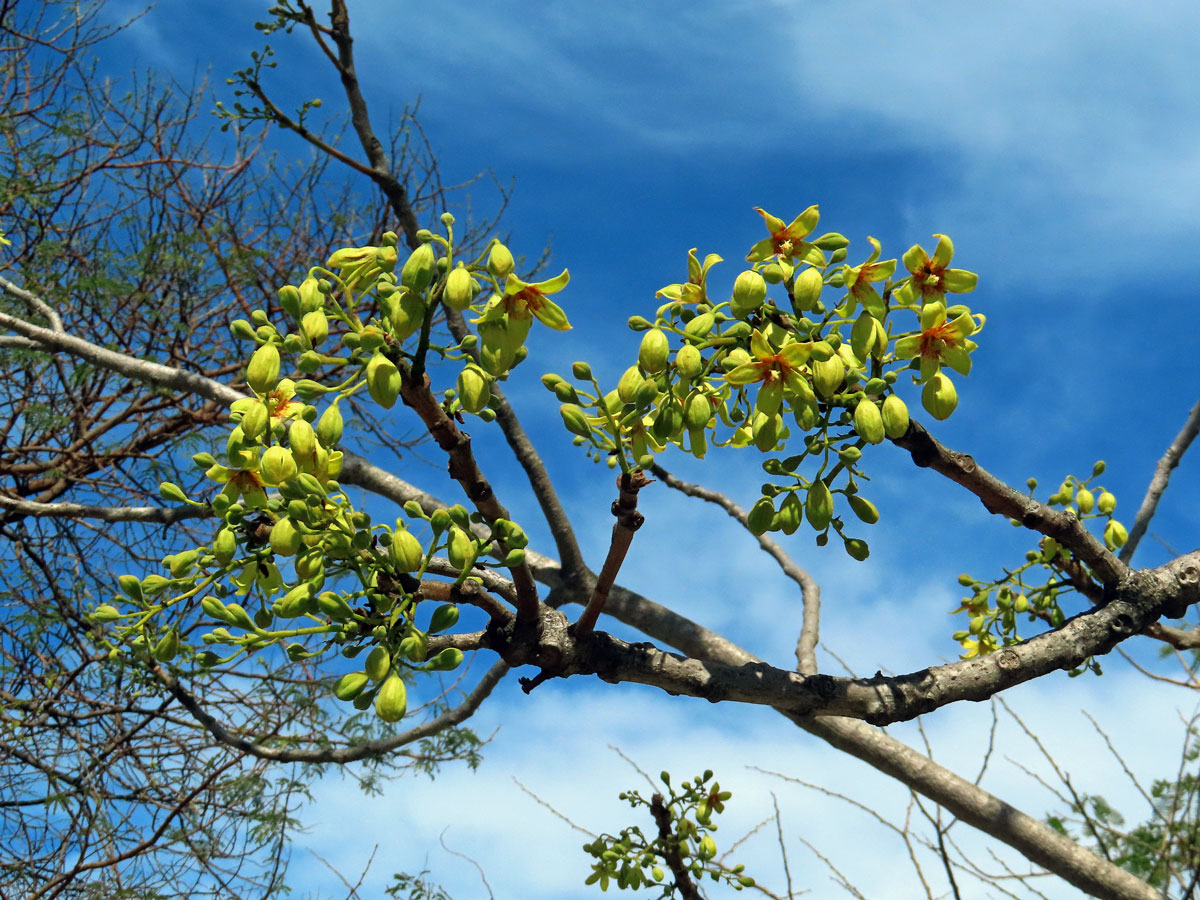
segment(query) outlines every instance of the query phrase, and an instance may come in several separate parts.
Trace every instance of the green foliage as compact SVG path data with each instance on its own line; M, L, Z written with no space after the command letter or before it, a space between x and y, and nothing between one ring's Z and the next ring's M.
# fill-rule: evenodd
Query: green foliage
M1145 821L1126 831L1125 819L1102 795L1074 794L1068 815L1047 816L1047 823L1065 836L1090 846L1092 850L1168 895L1181 888L1181 896L1192 896L1200 868L1200 749L1200 730L1193 724L1188 728L1189 740L1177 779L1155 779L1146 796L1152 806L1151 816Z

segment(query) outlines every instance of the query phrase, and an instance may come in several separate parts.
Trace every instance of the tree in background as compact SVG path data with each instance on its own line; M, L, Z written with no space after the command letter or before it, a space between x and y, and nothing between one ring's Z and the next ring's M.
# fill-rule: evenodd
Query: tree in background
M689 256L686 276L632 322L641 350L617 385L599 385L586 362L545 381L578 445L618 473L612 543L598 574L587 565L545 469L501 389L508 372L525 361L530 328L569 328L568 277L521 277L505 244L486 242L493 222L462 237L425 145L378 139L357 77L345 4L334 0L328 26L305 3L279 5L263 30L307 33L339 75L361 157L308 126L312 103L288 114L266 90L267 51L236 77L231 158L199 163L192 112L149 84L134 102L88 92L80 55L104 33L85 15L56 39L59 56L21 89L3 128L19 170L6 183L2 216L13 243L4 311L4 532L17 561L6 568L6 792L3 864L16 885L39 897L79 890L256 895L282 883L285 835L307 779L295 767L367 761L386 770L475 755L476 738L461 725L512 667L534 666L521 682L529 692L550 678L595 675L719 701L765 704L1096 897L1150 897L1194 885L1195 861L1176 799L1150 838L1131 831L1113 853L1114 816L1090 797L1065 797L1099 854L1072 839L1066 821L1040 822L875 728L1064 669L1098 668L1096 658L1138 633L1190 651L1198 635L1157 621L1184 615L1200 594L1196 553L1147 572L1127 564L1200 417L1198 406L1167 454L1129 531L1117 520L1100 465L1085 477L1068 476L1045 502L1003 483L932 437L909 407L941 420L952 414L985 318L957 301L974 287L974 274L955 267L949 238L885 261L878 245L854 258L840 233L818 234L816 208L783 219L762 211L765 232L727 298L707 289L714 256ZM900 677L838 678L817 671L819 588L770 535L812 528L829 551L863 559L878 511L864 495L873 446L889 440L1033 534L1030 556L964 580L963 660ZM641 521L637 497L650 480L724 507L796 581L805 604L795 670L778 669L668 608L620 587L616 576ZM704 776L645 805L661 844L632 833L593 842L597 882L651 882L693 897L697 872L749 886L718 867L707 825L725 800ZM718 492L680 481L659 464L669 446L702 457L719 444L762 455L770 481L749 512ZM470 415L503 432L554 537L553 556L533 547L501 502L524 484L492 485L464 427ZM421 473L354 454L349 446L394 433L396 420L437 444L464 502L442 501L409 480ZM245 126L279 124L316 148L320 162L299 179L258 159ZM460 668L465 652L496 659L485 673L416 715L406 708L409 688ZM364 205L330 192L332 162L369 181L381 199ZM381 526L342 489L349 484L404 507ZM55 21L5 22L13 59ZM632 645L596 629L607 614L651 641ZM262 198L282 189L304 216L280 217ZM118 600L106 563L125 559ZM145 504L158 482L170 506ZM349 714L327 702L331 693L359 710Z

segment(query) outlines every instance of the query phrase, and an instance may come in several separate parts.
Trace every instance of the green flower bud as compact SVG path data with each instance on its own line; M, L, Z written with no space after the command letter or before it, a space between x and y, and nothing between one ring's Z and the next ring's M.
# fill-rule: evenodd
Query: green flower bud
M639 350L639 363L644 371L651 374L655 374L662 371L667 365L669 354L669 341L666 334L660 328L652 328L645 333L641 342Z
M809 522L815 530L822 531L829 525L833 515L833 498L829 488L822 480L817 479L809 487L805 502L805 512Z
M344 622L353 618L353 611L345 600L339 595L331 591L325 591L320 594L317 599L318 610L334 621Z
M424 668L430 671L451 671L460 665L464 657L462 651L457 648L450 647L441 651L426 664Z
M684 425L690 429L700 429L706 427L713 414L713 408L707 395L697 392L692 394L686 399L684 409Z
M305 314L301 321L301 329L313 347L319 346L329 336L329 326L328 319L323 309L317 309Z
M1095 505L1095 498L1091 491L1085 488L1081 488L1078 492L1075 499L1081 514L1087 514L1091 512Z
M497 242L492 245L487 262L487 267L490 273L498 280L503 280L514 271L515 264L512 254L504 244Z
M1111 515L1117 504L1117 500L1113 494L1107 491L1102 491L1096 501L1096 508L1102 515Z
M458 397L463 409L468 413L477 414L486 407L490 399L490 378L481 368L470 363L459 374L457 380L457 389Z
M268 485L277 485L294 477L298 474L299 469L294 457L290 450L278 445L274 445L265 451L259 464L259 473L264 483Z
M300 548L303 539L290 518L285 517L278 520L271 528L269 542L273 552L280 556L293 556Z
M824 360L815 359L810 362L813 386L817 394L823 398L828 398L833 396L841 385L845 377L845 366L841 358L836 355L832 355Z
M732 294L731 305L731 314L738 318L745 318L762 305L765 299L767 290L766 282L760 274L752 270L748 270L741 273L735 281Z
M823 277L821 271L812 267L806 267L796 275L793 281L793 308L799 314L813 309L819 298L823 285Z
M180 640L178 632L173 628L168 630L158 642L152 650L152 654L155 659L160 662L169 662L176 656L179 650Z
M343 418L337 403L333 403L325 410L319 419L316 430L316 436L321 445L328 449L334 448L340 440L344 428Z
M944 420L952 414L958 402L956 390L952 381L943 372L936 372L926 383L922 390L922 404L927 411L938 420Z
M620 399L623 403L633 403L644 380L638 366L634 365L629 367L622 375L618 383L617 392Z
M877 444L883 442L885 435L885 427L880 410L872 400L864 398L857 404L854 414L854 427L856 432L866 441L871 444Z
M211 617L227 624L233 624L233 620L223 603L218 599L210 595L201 599L201 607L204 612Z
M465 310L470 306L479 290L479 286L468 270L460 264L447 275L443 296L444 302L453 309L461 311Z
M172 482L161 482L159 489L160 495L163 499L174 502L179 502L183 503L187 502L187 498L180 487Z
M240 426L245 437L254 442L267 432L270 422L270 416L266 404L254 399L248 406L241 417Z
M288 436L290 447L294 454L298 454L304 457L308 457L316 451L317 440L315 431L311 424L302 418L297 418L291 425Z
M401 375L394 362L380 352L376 352L367 364L365 371L365 376L369 394L378 404L386 409L390 409L396 401L401 385Z
M879 513L875 505L868 500L857 494L852 494L847 496L848 503L852 510L858 518L866 524L874 524L878 522L879 518Z
M755 535L761 535L768 531L774 520L775 511L772 499L763 496L752 506L748 516L748 529Z
M398 569L405 572L413 572L419 569L424 559L425 551L418 539L398 522L397 527L393 535L390 550L391 556Z
M846 552L849 556L857 561L863 561L869 557L869 547L867 543L860 539L844 539L844 547Z
M301 317L300 296L299 290L294 285L286 285L279 289L278 294L280 305L284 312L293 320L297 320Z
M1104 533L1104 540L1109 549L1118 549L1128 542L1128 533L1124 525L1115 519L1110 519L1105 528Z
M411 253L401 270L400 283L406 290L416 293L422 292L431 282L436 270L436 258L433 246L429 243L424 243Z
M813 241L814 245L823 250L830 251L835 251L849 246L849 240L843 234L832 232L821 235Z
M109 604L101 604L92 611L90 617L93 621L100 622L106 622L115 620L120 617L120 613L116 608Z
M910 421L907 407L903 400L893 393L884 399L881 410L881 416L887 438L897 439L902 437L907 433Z
M281 363L279 349L276 344L269 342L258 347L247 366L246 373L247 382L254 391L260 394L266 393L275 387L279 375Z
M707 337L712 330L715 323L715 315L712 311L695 315L684 327L685 334L692 338L703 339Z
M590 380L592 376L590 365L585 362L579 361L572 364L572 371L575 378L581 380Z
M771 530L779 530L788 535L793 535L803 521L803 506L796 492L792 491L787 493L772 523Z
M392 327L396 340L403 341L418 331L422 326L426 310L424 298L418 293L407 291L401 294L393 295L386 304L386 313L388 321Z
M370 652L365 663L365 672L372 681L378 682L386 678L391 669L391 657L389 652L383 645L377 645Z
M762 453L772 452L778 443L782 426L782 419L778 414L772 415L767 415L761 412L756 412L751 423L751 433L754 444Z
M457 526L451 526L447 549L447 555L452 565L460 571L464 571L473 564L475 556L475 543L467 532Z
M287 619L294 618L306 614L309 610L312 599L312 586L308 583L303 583L294 587L283 597L275 601L272 608L275 614L281 618Z
M560 413L568 431L585 438L590 436L591 430L583 410L577 404L567 403L560 406Z
M346 673L339 679L334 688L334 694L337 699L346 702L352 701L361 694L368 683L369 677L365 671Z
M693 344L685 344L676 354L674 363L675 367L681 378L690 380L699 375L703 368L703 361L700 351Z
M378 716L386 722L393 723L403 718L406 712L407 706L406 686L397 673L393 672L387 679L379 690L375 700L375 709Z
M443 604L436 608L432 616L428 630L428 634L436 634L453 627L459 619L459 611L457 606L453 604Z

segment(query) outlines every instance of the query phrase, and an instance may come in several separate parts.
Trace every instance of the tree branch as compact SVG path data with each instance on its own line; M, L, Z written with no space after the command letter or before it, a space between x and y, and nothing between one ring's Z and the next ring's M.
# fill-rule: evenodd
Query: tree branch
M815 652L819 639L820 607L820 587L808 572L798 566L776 541L764 534L755 536L761 548L776 561L785 575L798 584L801 590L803 609L802 625L796 648L797 670L806 675L815 675L818 670ZM666 485L687 495L713 503L721 507L750 533L747 513L723 493L680 480L656 463L652 468L653 473Z
M931 436L922 425L913 420L907 433L892 442L910 452L915 465L936 471L975 494L989 512L1019 521L1024 527L1053 538L1091 568L1096 577L1106 586L1116 585L1129 569L1085 528L1081 521L1063 511L1055 510L1010 487L979 466L970 455L948 449Z
M219 742L256 757L280 762L329 763L343 764L397 752L402 747L460 724L470 718L510 669L503 661L494 664L462 703L427 722L396 735L340 748L304 749L260 744L226 727L205 710L192 694L182 687L175 676L159 665L153 666L153 672L185 709Z
M1192 408L1184 425L1156 464L1155 471L1129 533L1128 542L1120 549L1119 560L1128 563L1147 530L1149 523L1156 511L1159 501L1167 486L1171 473L1200 431L1200 400Z

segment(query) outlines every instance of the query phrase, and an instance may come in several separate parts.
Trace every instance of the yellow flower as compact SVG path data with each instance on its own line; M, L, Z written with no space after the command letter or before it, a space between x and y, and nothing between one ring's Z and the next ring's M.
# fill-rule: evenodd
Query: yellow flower
M760 208L754 208L764 220L769 233L769 237L755 244L746 258L749 262L763 261L777 255L791 259L802 258L814 245L803 240L816 226L819 219L818 207L814 205L807 209L785 226L784 221ZM820 261L824 265L823 255Z

